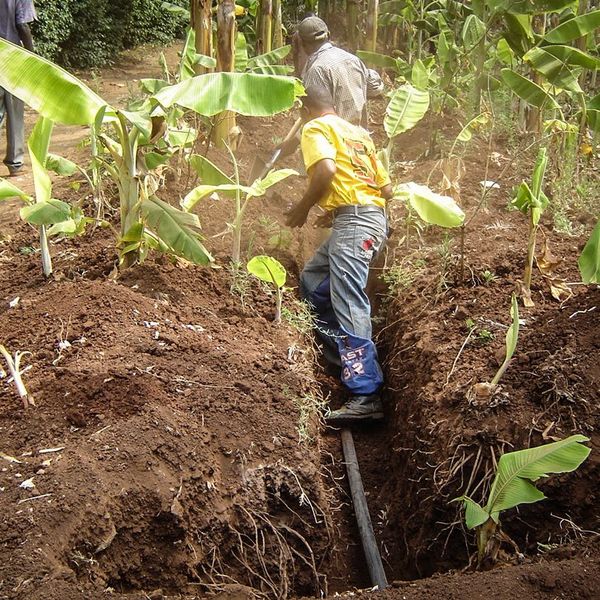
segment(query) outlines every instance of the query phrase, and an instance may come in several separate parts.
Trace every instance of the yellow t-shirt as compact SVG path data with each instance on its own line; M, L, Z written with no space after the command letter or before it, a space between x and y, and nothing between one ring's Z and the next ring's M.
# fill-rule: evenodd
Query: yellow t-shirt
M344 120L336 115L330 114L309 121L302 130L301 146L305 165L310 177L312 167L322 159L333 159L336 164L336 173L332 181L330 194L319 203L322 208L328 211L347 205L374 205L385 208L385 201L380 192L381 188L390 183L390 178L376 155L375 147L367 131Z

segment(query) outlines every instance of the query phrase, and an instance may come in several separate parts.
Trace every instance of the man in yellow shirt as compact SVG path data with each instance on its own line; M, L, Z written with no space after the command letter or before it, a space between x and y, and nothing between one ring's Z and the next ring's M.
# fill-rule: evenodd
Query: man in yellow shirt
M302 113L307 121L302 131L301 147L305 164L310 180L308 188L302 199L287 213L287 224L292 227L303 226L312 207L317 205L333 217L332 233L306 265L301 274L301 290L304 298L310 301L317 314L317 330L328 350L328 358L339 359L342 369L341 381L351 393L350 398L341 409L329 413L325 419L330 426L344 426L383 419L383 411L379 391L384 381L372 335L369 298L365 292L370 264L385 242L387 231L385 203L392 195L390 178L377 158L374 145L367 131L342 119L335 113L330 96L318 87L308 86Z

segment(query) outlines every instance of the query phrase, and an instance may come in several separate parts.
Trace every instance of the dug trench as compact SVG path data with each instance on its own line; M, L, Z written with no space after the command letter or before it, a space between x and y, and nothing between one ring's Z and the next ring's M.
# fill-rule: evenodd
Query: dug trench
M0 341L13 350L31 350L25 380L38 405L25 413L9 385L0 387L2 554L0 562L0 597L45 599L116 598L193 598L211 593L227 597L269 597L314 596L370 586L347 492L339 436L322 428L316 414L323 401L341 402L339 382L318 367L310 340L290 327L272 324L273 298L258 283L244 278L233 295L228 269L200 269L154 257L115 279L112 241L107 231L53 245L56 276L48 282L40 276L34 231L5 217L0 224ZM598 545L598 311L599 289L573 286L574 296L561 305L551 300L541 277L535 279L536 308L525 311L519 347L502 383L503 393L484 405L468 400L471 384L490 379L501 358L510 294L521 275L526 228L519 214L505 212L510 181L502 181L504 191L493 196L467 237L468 279L457 280L456 243L441 245L443 232L429 229L418 244L394 232L387 250L386 286L375 273L377 338L387 379L384 395L387 421L383 427L356 432L355 440L375 531L392 589L385 594L406 598L510 598L593 598L600 570ZM499 453L564 437L574 431L591 437L592 455L576 473L554 478L541 485L549 500L507 514L502 523L519 548L506 547L498 568L486 573L461 573L474 550L472 533L464 531L458 506L448 501L469 490L478 499L486 492ZM250 213L245 238L253 253L267 252L285 263L292 286L315 241L312 231L287 236L280 227L282 206L300 195L303 179L292 179ZM421 158L432 123L425 124L399 149L403 180L425 181L434 163ZM228 239L219 235L231 208L211 199L201 209L203 227L220 265L227 265ZM264 136L283 136L291 118L281 117L264 124L243 123L242 166L270 142ZM557 274L575 282L578 244L543 223L554 252L563 258ZM476 146L468 157L474 168L462 185L466 211L473 210L484 171L482 152ZM175 203L186 190L184 179L167 173L166 196ZM404 226L403 207L391 206L391 221L397 232ZM288 310L305 329L305 316L289 294ZM468 338L467 318L490 335ZM65 195L72 193L66 184L56 184Z

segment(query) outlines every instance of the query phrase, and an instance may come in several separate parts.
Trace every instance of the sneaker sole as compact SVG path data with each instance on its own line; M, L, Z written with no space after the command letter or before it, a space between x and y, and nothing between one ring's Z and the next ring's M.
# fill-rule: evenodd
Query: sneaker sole
M325 421L328 426L337 427L348 425L373 422L374 421L380 421L384 419L384 412L377 412L366 415L357 415L355 416L351 415L335 418L325 418Z

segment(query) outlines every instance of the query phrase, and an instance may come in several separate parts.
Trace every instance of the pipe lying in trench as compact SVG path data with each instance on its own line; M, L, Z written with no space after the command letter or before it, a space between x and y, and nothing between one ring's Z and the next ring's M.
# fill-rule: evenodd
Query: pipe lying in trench
M374 532L365 495L359 468L352 432L348 429L342 429L341 436L344 456L357 524L372 584L382 590L386 588L388 584Z

